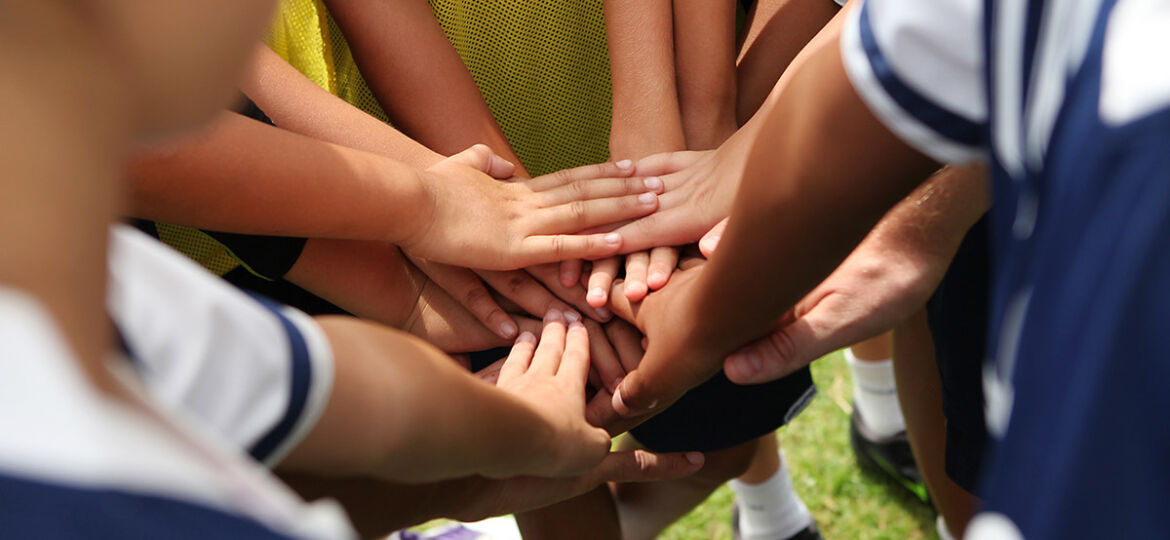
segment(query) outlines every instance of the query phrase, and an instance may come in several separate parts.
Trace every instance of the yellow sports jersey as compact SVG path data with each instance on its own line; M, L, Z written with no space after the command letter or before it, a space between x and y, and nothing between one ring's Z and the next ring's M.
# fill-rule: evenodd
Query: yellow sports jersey
M513 0L431 0L430 4L440 24L467 67L511 145L531 175L607 160L611 107L611 88L602 2L533 2ZM266 39L268 46L318 85L383 121L389 121L359 72L344 37L321 0L282 0ZM196 229L159 224L161 239L221 275L241 266L238 258L219 242Z
M611 94L603 8L601 2L534 2L510 0L431 0L430 4L440 24L467 67L514 150L532 175L607 160L611 104ZM361 77L344 38L321 0L283 0L267 42L272 49L320 86L384 121L386 116Z

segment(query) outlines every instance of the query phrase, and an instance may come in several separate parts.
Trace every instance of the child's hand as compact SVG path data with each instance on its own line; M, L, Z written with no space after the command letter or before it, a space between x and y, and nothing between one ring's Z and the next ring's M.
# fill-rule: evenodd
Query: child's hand
M638 161L635 174L661 176L665 191L659 198L659 207L656 212L618 227L614 230L622 235L623 241L621 252L626 253L645 250L661 246L677 246L696 242L718 222L729 214L743 173L742 161L738 160L739 149L730 143L718 150L677 152L658 154Z
M535 178L510 182L496 180L491 177L506 173L511 166L481 144L424 170L422 185L428 206L414 231L398 243L413 256L447 264L496 270L507 270L573 258L593 259L613 255L621 249L621 235L616 233L570 234L647 215L656 211L661 183L655 179L623 178L632 172L608 163L581 167Z
M567 332L564 317L559 311L551 311L546 315L544 328L539 344L531 333L522 333L500 371L496 385L530 405L545 421L545 435L533 453L534 459L525 473L540 476L566 476L584 473L597 465L608 453L611 439L605 430L591 426L585 419L585 385L589 369L589 339L584 325L579 321L570 323Z

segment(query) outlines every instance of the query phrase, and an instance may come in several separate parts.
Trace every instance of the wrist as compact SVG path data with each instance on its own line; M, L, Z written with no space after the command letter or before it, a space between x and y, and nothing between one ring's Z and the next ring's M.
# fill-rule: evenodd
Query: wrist
M400 247L405 251L409 250L420 243L428 234L435 221L437 213L437 204L433 185L443 179L427 170L416 169L411 172L406 187L395 194L390 194L393 200L384 205L387 210L382 228L386 237L382 240Z

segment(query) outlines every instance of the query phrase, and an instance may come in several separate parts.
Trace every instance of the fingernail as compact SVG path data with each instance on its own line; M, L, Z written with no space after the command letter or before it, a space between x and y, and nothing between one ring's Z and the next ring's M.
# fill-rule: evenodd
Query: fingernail
M575 320L570 322L569 327L568 325L569 330L581 329L585 329L584 325L581 321L577 320Z
M701 465L704 461L704 455L700 452L686 452L685 456L688 462L695 465Z
M629 159L622 159L614 164L620 169L630 169L633 165L633 161Z
M603 303L606 299L607 295L604 289L600 288L593 288L588 292L587 297L587 301L591 301ZM596 308L599 310L604 308Z
M518 328L515 324L510 321L506 321L500 324L499 329L501 333L504 337L509 337L513 336L517 332Z
M599 307L594 309L595 313L601 318L606 319L610 318L613 314L607 308Z
M749 360L754 372L758 373L762 368L762 359L758 352L753 350L748 355Z
M658 271L651 273L648 278L648 283L653 284L660 285L666 281L668 277L665 273Z
M554 309L550 309L546 314L545 321L552 322L559 322L564 320L564 315L561 311Z
M657 196L653 193L643 193L637 196L640 203L647 204L653 204L656 200Z
M648 189L652 191L657 192L663 188L663 183L661 179L657 177L648 177L643 179L644 186Z
M756 373L753 369L750 361L744 353L737 353L728 358L733 370L739 373L744 378L749 378Z
M623 401L620 388L615 388L612 400L612 404L615 411L622 415L626 415L629 414L630 410Z
M522 342L529 343L536 343L536 338L534 334L527 331L523 331L516 340L518 344Z
M617 390L620 384L624 378L624 375L614 380L609 389L610 393L615 395L617 394Z
M564 319L571 323L573 322L577 322L581 320L581 315L574 311L563 311Z
M605 235L604 240L607 244L614 245L619 245L622 239L620 234L616 233L612 233Z

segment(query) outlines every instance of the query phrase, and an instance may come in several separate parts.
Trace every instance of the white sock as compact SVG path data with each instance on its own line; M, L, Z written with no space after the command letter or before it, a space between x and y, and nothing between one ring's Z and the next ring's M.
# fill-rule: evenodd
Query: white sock
M780 466L776 473L760 484L748 484L734 479L728 483L738 497L739 513L739 528L743 540L758 540L784 538L794 535L811 524L812 518L805 504L795 492L782 453L780 459Z
M844 354L852 374L854 405L859 411L864 424L872 433L880 437L887 437L905 430L905 422L898 400L892 360L888 359L877 361L865 361L857 359L850 349L845 349Z
M939 536L940 540L957 540L957 538L951 534L949 529L943 516L941 514L937 516L936 525L936 529Z

